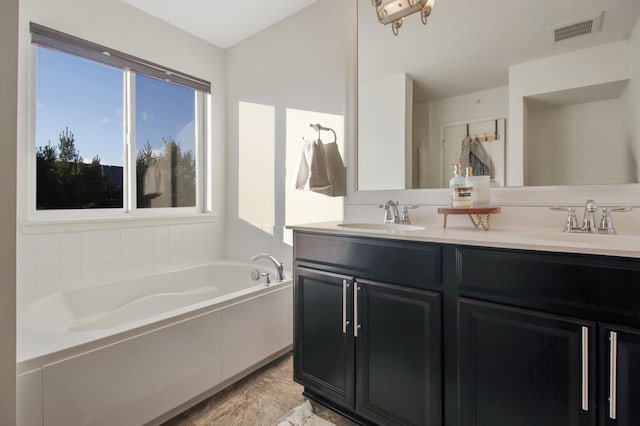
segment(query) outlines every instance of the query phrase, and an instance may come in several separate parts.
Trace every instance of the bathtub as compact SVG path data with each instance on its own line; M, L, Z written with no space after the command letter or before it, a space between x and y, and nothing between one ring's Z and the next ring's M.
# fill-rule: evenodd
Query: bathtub
M264 278L254 282L250 274L255 269L275 275L273 271L260 265L220 262L162 274L74 290L57 292L21 305L18 317L18 426L125 425L158 424L234 382L289 350L292 344L292 285L290 280L266 284Z

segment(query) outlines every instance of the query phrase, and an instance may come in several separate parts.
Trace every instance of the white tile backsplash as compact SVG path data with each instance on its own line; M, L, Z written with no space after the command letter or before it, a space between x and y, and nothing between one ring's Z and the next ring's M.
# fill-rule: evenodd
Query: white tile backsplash
M82 233L82 249L101 247L102 235L100 231L86 231Z
M56 252L59 251L59 234L44 234L42 235L38 235L35 240L35 252L38 253Z
M18 290L20 297L46 294L59 290L71 289L102 284L106 282L137 277L216 260L224 256L225 228L223 224L199 223L197 224L147 226L99 231L67 232L34 235L18 232L18 258L17 262L18 280Z

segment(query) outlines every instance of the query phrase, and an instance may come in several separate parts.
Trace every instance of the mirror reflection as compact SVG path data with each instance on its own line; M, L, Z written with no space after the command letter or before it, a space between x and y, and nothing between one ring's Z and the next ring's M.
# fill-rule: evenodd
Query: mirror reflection
M446 188L452 175L451 163L468 158L474 151L489 164L474 163L481 174L490 174L492 186L536 186L637 183L640 167L640 3L636 0L613 0L605 2L593 0L542 1L496 0L490 2L466 1L436 1L425 26L419 12L406 16L395 37L391 25L380 24L370 0L358 0L358 103L357 180L358 190L425 188Z

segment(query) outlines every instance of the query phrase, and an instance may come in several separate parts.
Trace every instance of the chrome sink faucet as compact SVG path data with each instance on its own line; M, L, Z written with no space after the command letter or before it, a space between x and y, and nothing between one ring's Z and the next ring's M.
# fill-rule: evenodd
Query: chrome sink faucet
M574 207L551 207L552 210L558 210L567 211L568 213L563 232L572 233L580 232L587 233L595 233L616 235L617 233L614 227L611 212L624 212L631 211L632 208L627 206L613 207L604 207L602 210L602 216L598 225L595 216L598 209L597 204L592 200L586 200L584 212L582 226L578 226L578 221L576 215L576 211Z
M590 199L585 204L585 208L583 217L582 230L585 232L598 233L598 228L595 217L595 213L598 209L597 205L594 201Z
M284 281L285 279L284 270L284 266L283 262L280 262L272 256L266 253L259 253L259 254L252 256L250 260L255 261L261 259L267 259L271 261L275 266L277 271L278 277L278 281Z
M402 214L400 214L398 208L400 205L398 201L389 200L383 204L381 204L377 207L385 209L384 219L384 223L411 224L408 209L415 209L419 207L418 205L404 205L402 210Z

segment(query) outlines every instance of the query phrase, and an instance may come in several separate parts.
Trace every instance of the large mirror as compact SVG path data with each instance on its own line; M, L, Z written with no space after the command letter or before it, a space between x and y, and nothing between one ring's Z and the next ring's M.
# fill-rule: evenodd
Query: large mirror
M640 0L554 0L532 1L521 0L463 1L437 0L425 26L417 13L406 17L396 37L390 26L380 24L370 0L358 0L358 20L357 191L447 187L452 173L451 163L467 158L471 151L481 154L486 166L481 173L491 175L491 186L540 186L638 183L640 168Z

